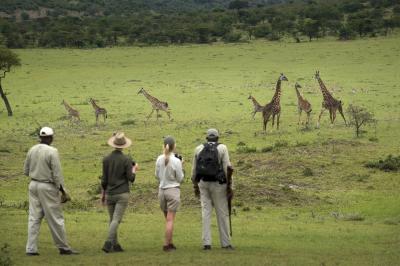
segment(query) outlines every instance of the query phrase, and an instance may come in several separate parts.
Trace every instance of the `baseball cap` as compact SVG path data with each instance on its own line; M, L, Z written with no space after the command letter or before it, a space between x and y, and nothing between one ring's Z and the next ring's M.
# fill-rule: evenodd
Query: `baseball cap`
M40 129L39 137L40 136L44 137L49 136L53 136L54 134L54 132L52 128L48 127L44 127Z
M209 129L207 131L207 138L219 137L219 134L217 129L213 128Z
M164 145L167 145L168 143L169 147L173 147L175 144L175 139L171 136L166 136L164 139Z

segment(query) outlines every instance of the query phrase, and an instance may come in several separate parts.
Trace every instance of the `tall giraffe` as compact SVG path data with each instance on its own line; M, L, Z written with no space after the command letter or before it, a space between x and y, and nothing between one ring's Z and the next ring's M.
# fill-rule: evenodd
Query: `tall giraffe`
M316 71L315 76L319 84L323 97L322 107L318 120L317 125L318 129L320 125L320 120L323 113L326 109L329 111L330 116L330 120L332 124L334 123L336 116L336 111L339 111L345 123L346 126L347 124L342 108L342 101L338 100L335 99L328 90L323 82L320 77L319 72L320 71Z
M104 108L98 106L96 102L97 101L92 98L90 98L89 101L89 103L91 103L95 111L96 122L96 126L98 125L98 121L99 115L103 115L104 120L104 124L105 123L107 116L107 110Z
M311 105L307 100L303 98L299 91L299 88L301 88L300 83L299 85L296 81L295 88L296 92L298 101L298 111L299 115L298 124L300 124L301 114L303 110L307 115L307 119L306 123L308 126L309 122L311 113L312 110Z
M255 114L258 112L262 112L264 107L263 105L259 104L257 100L250 94L248 98L248 99L252 100L253 105L254 109L252 113L252 117L253 119L255 118Z
M61 104L63 104L68 113L69 118L70 116L71 122L74 116L79 122L80 120L80 116L78 111L70 106L65 100L64 101L63 99Z
M279 129L279 123L281 108L280 104L281 88L281 82L284 81L288 81L287 77L282 73L281 73L276 84L276 88L275 93L270 103L267 104L263 109L263 117L264 131L266 131L266 127L269 120L272 114L272 126L274 125L275 117L276 115L277 117L277 129Z
M168 116L169 120L171 120L169 107L167 102L163 102L152 96L143 89L145 88L141 88L138 92L138 94L143 94L151 104L152 106L152 110L148 116L146 121L150 118L154 111L155 110L156 110L157 118L158 121L159 111L160 110L166 112Z

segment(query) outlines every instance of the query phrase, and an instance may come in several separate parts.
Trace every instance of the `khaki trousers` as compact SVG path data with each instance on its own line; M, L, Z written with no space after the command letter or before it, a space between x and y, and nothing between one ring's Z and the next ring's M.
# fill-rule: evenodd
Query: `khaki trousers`
M63 214L60 201L59 191L54 184L34 181L31 181L29 185L29 207L28 230L28 238L26 246L26 253L33 253L38 252L37 242L39 234L42 219L45 217L47 221L53 240L57 248L67 250L71 249L67 243Z
M199 183L200 197L202 209L202 237L203 245L211 245L212 240L211 237L211 217L213 205L215 208L219 232L220 243L222 247L230 246L229 223L229 216L227 200L227 184L220 184L217 182L208 182L200 181Z
M118 238L117 233L118 227L120 223L121 222L125 211L128 205L129 195L128 191L127 193L124 193L112 195L107 195L107 205L110 218L109 231L107 241L109 241L114 245L118 244Z

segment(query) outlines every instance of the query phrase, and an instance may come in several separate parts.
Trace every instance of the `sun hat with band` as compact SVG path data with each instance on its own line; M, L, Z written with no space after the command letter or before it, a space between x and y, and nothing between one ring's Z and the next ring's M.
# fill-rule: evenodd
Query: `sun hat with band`
M113 135L107 142L109 146L116 148L125 148L129 147L132 143L132 141L128 138L124 136L126 135L122 132L117 132L113 134Z

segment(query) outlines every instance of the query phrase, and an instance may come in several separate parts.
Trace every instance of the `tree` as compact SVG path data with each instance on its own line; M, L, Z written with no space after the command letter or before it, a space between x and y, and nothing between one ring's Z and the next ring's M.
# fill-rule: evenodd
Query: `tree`
M20 60L17 54L6 48L1 48L0 46L0 95L2 98L4 102L8 112L8 116L12 116L12 110L8 100L6 94L3 90L1 83L2 79L6 78L6 73L10 71L12 67L20 66L21 65Z
M302 24L301 29L302 32L309 37L309 41L311 42L312 38L317 38L320 26L320 25L318 21L310 18L305 18Z
M366 109L366 108L350 104L347 109L347 113L349 114L350 118L350 125L354 126L355 132L356 132L356 136L359 137L360 133L361 133L360 128L365 125L371 123L375 122L375 119L373 118L373 114Z

